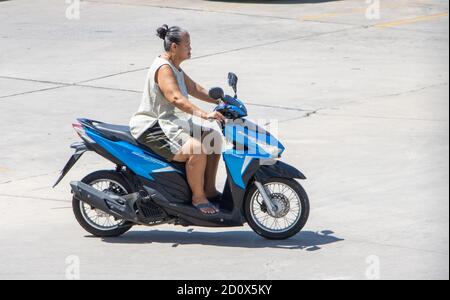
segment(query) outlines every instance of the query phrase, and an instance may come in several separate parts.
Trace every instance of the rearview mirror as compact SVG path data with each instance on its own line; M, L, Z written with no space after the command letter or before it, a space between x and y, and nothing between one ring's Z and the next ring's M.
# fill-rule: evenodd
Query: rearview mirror
M231 72L229 73L228 74L228 82L229 86L231 86L235 94L235 99L237 96L237 85L238 79L237 75Z

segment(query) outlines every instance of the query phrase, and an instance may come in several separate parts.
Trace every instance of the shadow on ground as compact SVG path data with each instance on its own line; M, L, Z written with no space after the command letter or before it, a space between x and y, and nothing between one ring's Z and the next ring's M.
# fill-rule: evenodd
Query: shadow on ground
M320 250L322 246L342 241L343 239L333 236L334 232L329 230L318 232L307 231L301 232L295 236L286 240L268 240L261 237L251 231L237 231L215 232L198 232L190 229L186 232L154 230L150 231L140 231L130 232L120 237L112 238L103 238L103 242L118 244L146 244L153 243L172 244L172 247L177 247L181 245L202 245L226 247L259 248L298 249L309 251L315 251Z

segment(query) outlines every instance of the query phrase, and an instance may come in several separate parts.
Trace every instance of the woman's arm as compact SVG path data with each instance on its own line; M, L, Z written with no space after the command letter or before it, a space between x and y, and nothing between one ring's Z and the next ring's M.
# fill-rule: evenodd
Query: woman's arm
M184 77L186 85L189 95L190 95L198 99L206 102L215 104L219 104L219 100L214 99L210 97L207 90L195 82L185 73L184 72Z
M158 70L155 75L155 79L158 85L166 99L170 102L176 107L185 112L189 114L198 116L205 119L214 118L224 122L225 118L221 114L216 112L208 113L198 107L186 98L181 92L179 88L178 83L175 77L171 68L167 65L162 65Z

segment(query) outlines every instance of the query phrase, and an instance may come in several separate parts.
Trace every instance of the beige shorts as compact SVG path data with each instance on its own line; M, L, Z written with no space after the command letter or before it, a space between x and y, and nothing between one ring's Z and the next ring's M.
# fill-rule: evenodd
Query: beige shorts
M149 148L155 153L168 161L172 161L175 155L180 152L183 145L193 136L183 131L182 131L174 138L170 139L164 132L157 121L156 124L147 130L142 134L137 139L139 143L144 145Z

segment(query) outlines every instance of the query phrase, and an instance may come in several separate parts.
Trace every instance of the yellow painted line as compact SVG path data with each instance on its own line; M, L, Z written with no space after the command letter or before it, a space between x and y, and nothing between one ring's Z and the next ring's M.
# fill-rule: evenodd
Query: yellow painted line
M313 21L331 17L339 16L343 16L356 14L360 14L365 15L368 9L368 7L362 7L364 8L359 8L351 9L347 11L335 12L330 12L321 14L301 16L296 19L299 21ZM380 8L382 13L386 10L393 10L399 8L403 8L408 7L403 3L397 3L393 4L381 4ZM409 4L414 4L427 3L427 1L416 1L412 3Z
M9 171L9 169L5 167L0 166L0 172L5 172Z
M300 21L312 21L321 19L329 17L338 16L340 15L351 14L350 12L345 12L341 13L327 13L315 15L306 16L302 17L299 18Z
M337 16L342 16L352 14L363 13L368 9L366 8L362 9L356 9L348 11L338 12L325 13L316 15L302 16L297 19L300 21L310 21L319 20L325 18Z
M398 26L420 22L432 20L439 18L448 16L449 15L448 11L443 13L439 13L431 15L415 17L415 18L406 19L388 22L376 24L374 27L383 28Z
M301 16L297 19L300 21L310 21L319 20L325 18L337 16L342 16L356 14L361 14L365 15L368 9L368 7L362 7L364 8L359 8L348 10L350 11L333 12L314 15ZM399 8L405 6L402 4L398 4L384 5L384 3L381 7L382 11L384 9L394 9Z

